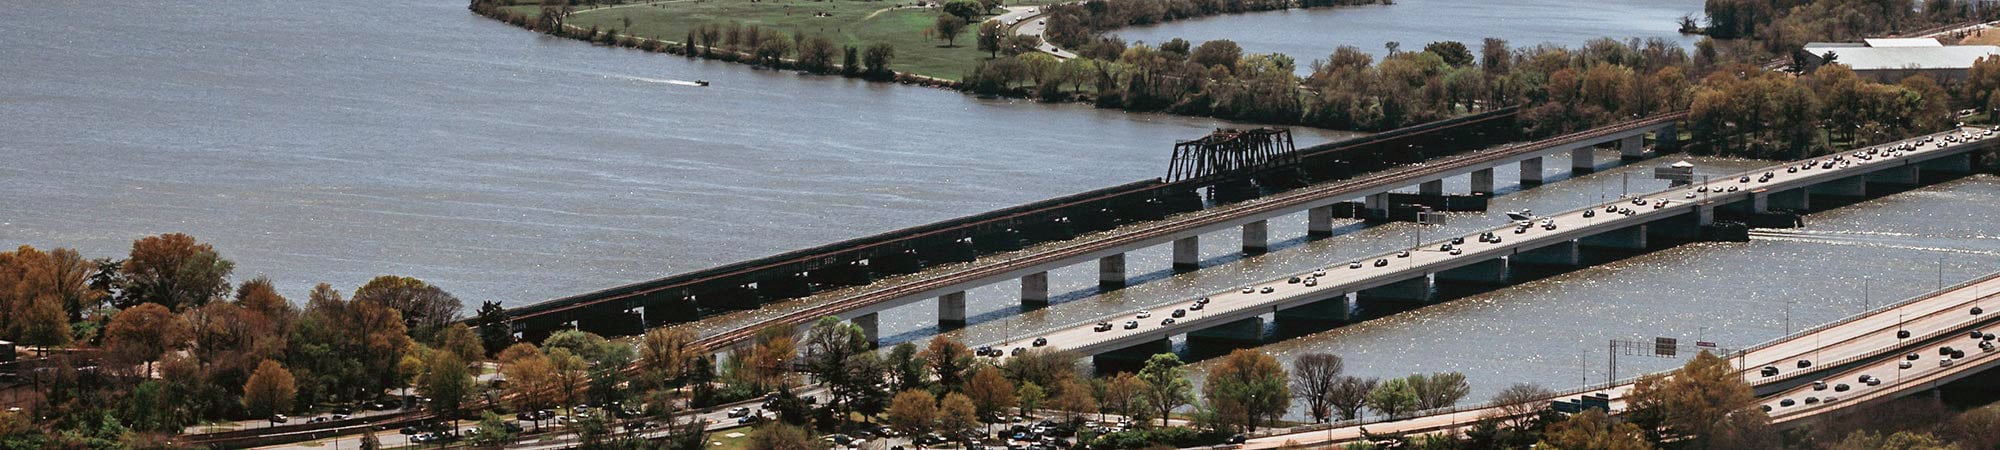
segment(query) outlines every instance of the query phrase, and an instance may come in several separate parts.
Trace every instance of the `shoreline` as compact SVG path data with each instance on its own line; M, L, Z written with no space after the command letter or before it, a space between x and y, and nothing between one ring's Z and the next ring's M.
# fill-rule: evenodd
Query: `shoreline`
M970 88L967 82L897 70L872 74L859 67L851 69L842 63L828 64L818 70L802 67L797 57L777 58L774 65L758 59L758 55L738 49L725 49L712 46L698 48L694 43L633 35L620 30L606 30L561 23L559 31L539 29L536 18L509 10L505 6L474 0L468 8L474 14L526 30L585 42L590 44L746 65L756 68L795 71L799 74L837 76L873 82L892 83L949 90L977 98L999 98L1051 104L1067 103L1126 112L1144 112L1203 118L1248 124L1307 128L1368 134L1384 131L1359 128L1331 128L1302 123L1278 122L1203 114L1189 114L1165 110L1134 110L1100 102L1097 95L1078 91L1053 99L1036 95L1034 87L1013 87L997 92L983 92ZM1158 23L1224 15L1330 7L1296 4L1285 8L1251 10L1166 19ZM604 9L635 6L644 4L622 4L570 11L569 14ZM1004 33L1014 34L1016 25L999 22ZM975 70L994 59L986 59L975 63L969 70ZM1049 54L1038 48L1020 54ZM851 53L866 50L858 47L842 47ZM1040 8L1051 8L1062 4L1051 4Z

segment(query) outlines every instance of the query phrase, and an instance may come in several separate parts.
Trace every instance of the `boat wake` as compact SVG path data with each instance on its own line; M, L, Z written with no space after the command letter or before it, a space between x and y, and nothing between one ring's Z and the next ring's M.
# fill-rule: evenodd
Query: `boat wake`
M1859 246L1948 253L1993 256L2000 256L2000 251L1952 247L1933 242L1923 236L1905 234L1900 236L1892 233L1830 233L1776 230L1751 230L1749 234L1753 239L1817 243L1821 244Z

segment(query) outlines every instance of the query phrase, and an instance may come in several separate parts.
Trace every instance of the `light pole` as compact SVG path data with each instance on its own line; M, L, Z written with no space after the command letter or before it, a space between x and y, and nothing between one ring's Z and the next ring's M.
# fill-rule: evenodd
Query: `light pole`
M1790 336L1792 333L1790 315L1791 306L1797 302L1794 300L1787 300L1784 312L1785 335Z

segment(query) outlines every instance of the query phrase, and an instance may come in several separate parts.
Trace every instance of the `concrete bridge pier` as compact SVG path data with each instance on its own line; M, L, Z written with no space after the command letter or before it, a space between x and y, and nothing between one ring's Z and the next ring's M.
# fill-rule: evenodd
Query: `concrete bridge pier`
M1370 220L1381 220L1389 218L1389 211L1392 204L1389 194L1385 192L1366 196L1363 200L1363 207L1366 211L1366 218Z
M1192 235L1174 240L1173 247L1173 272L1187 272L1199 269L1200 258L1200 235Z
M1856 198L1865 198L1867 194L1866 184L1867 176L1863 175L1828 180L1808 187L1808 191L1811 195Z
M1766 213L1774 209L1781 210L1804 211L1810 210L1810 195L1806 189L1793 189L1772 193L1759 193L1753 195L1753 208L1760 213Z
M1263 343L1265 321L1260 317L1253 317L1232 321L1218 325L1192 331L1186 334L1186 340L1189 353L1199 358L1199 355L1219 355L1238 348L1253 348Z
M1419 194L1429 196L1436 196L1444 194L1444 183L1442 179L1438 179L1423 182L1419 184Z
M1510 265L1530 265L1568 267L1575 267L1580 265L1580 261L1577 241L1571 240L1560 242L1539 248L1518 252L1508 257Z
M1361 304L1376 303L1405 303L1426 304L1432 300L1432 280L1426 275L1392 283L1378 287L1362 290L1356 294L1356 301Z
M1242 243L1243 253L1247 255L1259 255L1268 251L1268 224L1265 219L1252 222L1242 225Z
M1044 271L1026 275L1021 278L1021 301L1023 305L1032 306L1047 306L1049 302L1048 272Z
M1442 290L1445 284L1468 284L1484 286L1497 286L1507 284L1508 262L1506 258L1496 258L1456 268L1443 270L1434 275L1435 282Z
M1648 225L1635 225L1581 238L1576 241L1580 260L1589 263L1596 263L1620 259L1643 253L1649 249Z
M1595 146L1584 146L1576 148L1570 150L1571 158L1571 170L1572 176L1579 176L1591 173L1595 171Z
M1124 252L1100 258L1098 262L1099 272L1099 286L1101 290L1112 290L1124 288L1127 284L1126 269L1126 256Z
M1100 374L1111 374L1121 372L1135 372L1142 368L1147 360L1155 355L1163 353L1171 353L1173 349L1171 341L1166 339L1159 339L1144 342L1131 346L1096 354L1091 357L1095 371Z
M1309 238L1324 238L1333 236L1333 206L1321 206L1308 209L1308 216L1307 225Z
M1943 157L1919 163L1917 165L1921 171L1947 175L1960 175L1972 173L1974 166L1971 152Z
M1535 157L1523 160L1519 163L1520 171L1520 183L1522 187L1532 187L1542 185L1544 181L1543 172L1543 157Z
M1897 189L1913 187L1919 185L1919 176L1920 168L1916 165L1905 165L1882 169L1866 174L1865 178L1867 183L1887 185Z
M1639 161L1651 156L1649 151L1644 147L1644 134L1627 137L1619 141L1620 159L1626 162ZM1662 133L1671 130L1671 127L1667 130L1662 130Z
M1506 258L1495 258L1455 268L1439 271L1433 275L1434 290L1438 299L1454 299L1485 292L1508 285L1510 269Z
M1677 125L1670 123L1665 126L1654 133L1654 144L1657 149L1663 152L1671 152L1680 149L1680 138Z
M853 318L849 321L861 330L865 340L872 347L879 347L880 343L879 322L879 313L868 313Z
M1279 329L1305 331L1316 331L1329 329L1352 320L1353 294L1341 294L1323 300L1276 311L1272 316Z
M1588 248L1598 248L1624 250L1646 250L1648 246L1648 226L1642 224L1618 229L1590 236L1583 237L1576 241L1578 246Z
M941 295L938 299L938 324L941 329L953 329L962 328L967 325L966 306L966 293L961 291Z
M1480 194L1491 195L1495 193L1494 180L1494 169L1490 167L1474 171L1470 174L1471 180L1471 186L1470 191L1476 195Z

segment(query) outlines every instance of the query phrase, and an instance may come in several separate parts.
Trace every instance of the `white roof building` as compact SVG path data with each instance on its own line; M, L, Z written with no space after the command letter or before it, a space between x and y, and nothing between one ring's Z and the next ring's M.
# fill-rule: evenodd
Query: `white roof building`
M1962 79L1969 68L1980 58L2000 54L2000 46L1984 45L1946 46L1931 38L1897 38L1893 39L1868 39L1863 43L1809 43L1803 49L1811 55L1814 64L1825 64L1824 55L1833 54L1832 62L1847 66L1860 75L1886 82L1895 82L1911 75L1922 73L1940 81Z

